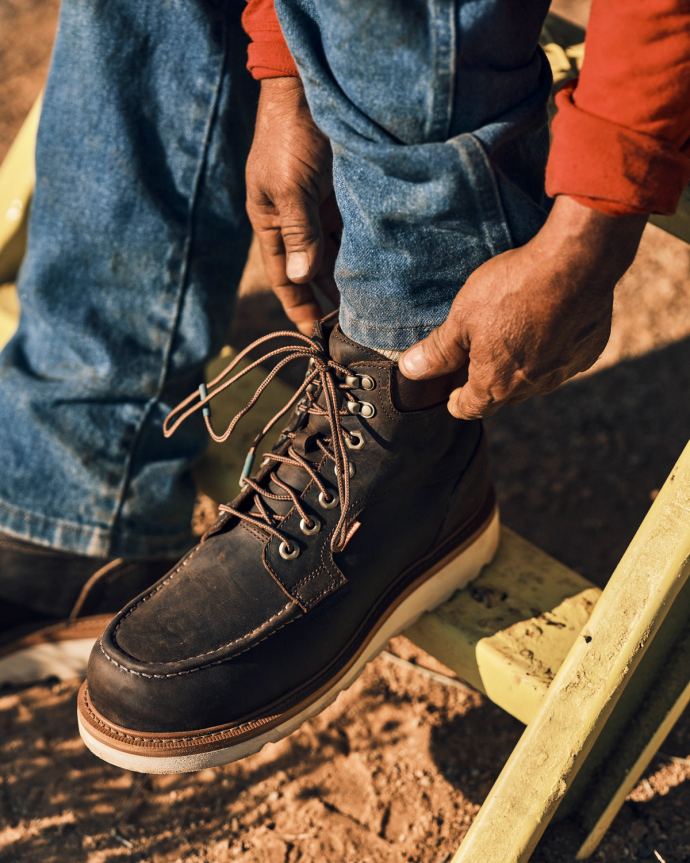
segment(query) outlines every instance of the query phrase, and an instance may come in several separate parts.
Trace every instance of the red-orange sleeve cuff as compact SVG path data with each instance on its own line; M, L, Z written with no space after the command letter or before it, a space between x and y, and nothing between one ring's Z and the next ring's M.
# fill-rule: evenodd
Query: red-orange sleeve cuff
M299 77L299 72L283 36L275 10L273 0L249 0L242 17L243 26L252 41L248 47L248 60L247 67L255 79L282 77Z
M546 187L548 195L566 194L583 204L612 215L620 216L636 213L656 213L667 215L675 213L681 194L690 180L690 159L686 150L680 150L671 142L618 124L580 109L573 98L577 82L569 82L556 96L558 111L552 126L553 140L546 175Z

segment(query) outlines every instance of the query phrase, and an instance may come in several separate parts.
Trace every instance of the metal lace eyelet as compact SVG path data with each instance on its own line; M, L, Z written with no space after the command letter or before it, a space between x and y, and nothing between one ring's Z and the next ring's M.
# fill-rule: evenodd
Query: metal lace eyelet
M365 444L365 440L363 434L360 432L355 430L348 433L353 437L357 439L357 442L353 441L348 437L345 438L346 446L353 450L359 450L363 448Z
M323 492L320 492L318 500L323 509L330 509L334 508L338 505L339 501L338 495L334 495L330 500L326 500Z
M350 479L351 478L355 476L356 470L355 465L351 462L349 462L349 470L348 470ZM338 466L334 464L334 471L336 475L337 476L339 472L337 467Z
M321 522L316 518L312 516L313 524L311 527L308 526L306 520L302 518L300 521L300 528L303 534L310 536L319 533L321 526Z
M370 403L366 402L359 402L360 408L358 412L362 417L367 418L371 418L375 415L376 411L374 406Z
M286 542L282 541L279 547L279 553L282 558L286 560L292 560L296 559L300 555L300 551L299 547L295 544L294 549L290 552L288 552L288 546Z
M355 415L359 414L361 409L361 403L352 401L348 401L346 405L347 410L350 414Z
M375 381L371 376L367 375L358 376L356 375L348 375L345 379L346 386L352 389L356 389L373 390L376 385Z

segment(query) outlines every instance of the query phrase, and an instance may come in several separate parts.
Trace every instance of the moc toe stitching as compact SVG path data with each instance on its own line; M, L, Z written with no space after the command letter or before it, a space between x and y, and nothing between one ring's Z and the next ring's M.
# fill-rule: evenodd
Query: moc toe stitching
M106 722L96 714L87 698L82 698L83 706L92 721L106 731L108 735L117 737L124 741L130 741L151 744L158 744L184 746L194 741L224 736L223 731L216 728L190 735L186 735L182 738L163 735L152 735L142 736L125 732ZM232 725L232 731L236 733L252 729L269 721L273 717L268 717L262 721L249 721Z
M101 639L99 643L100 649L107 661L129 674L150 679L165 679L194 673L210 667L228 662L238 656L251 650L302 616L299 614L274 629L261 638L254 641L245 647L229 655L212 662L207 662L196 667L163 674L147 673L130 668L119 663L106 652ZM161 666L167 663L145 663L154 666ZM290 608L294 603L288 603L283 610ZM204 655L200 657L192 657L189 661L203 657ZM244 637L251 637L251 633Z

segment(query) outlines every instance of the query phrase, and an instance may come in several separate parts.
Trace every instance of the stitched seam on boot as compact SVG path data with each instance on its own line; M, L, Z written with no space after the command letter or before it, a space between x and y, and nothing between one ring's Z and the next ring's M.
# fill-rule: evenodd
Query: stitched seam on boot
M137 602L118 623L113 632L114 639L117 632L125 621L142 603L146 601L159 591L163 589L172 578L185 566L200 549L201 545L199 543L189 556L185 558L183 562L161 582L159 583Z
M99 641L100 650L108 661L127 673L149 679L165 679L197 672L203 669L224 663L250 650L302 616L298 614L295 618L287 621L268 634L244 648L228 656L213 662L205 663L195 668L164 674L149 674L125 667L119 663L108 654L103 645L101 637ZM200 657L192 657L188 659L200 658L210 654L201 654ZM150 665L159 664L163 665L167 663L146 663ZM249 637L254 633L250 633L241 639ZM209 653L217 653L217 650ZM229 646L236 642L232 641ZM289 607L290 603L285 608Z
M166 585L192 558L201 547L199 544L190 555L167 578L148 594L143 597L131 608L114 629L113 634L113 640L117 642L117 633L124 622L136 609L140 605L149 599ZM189 661L202 658L220 652L245 639L253 636L264 626L270 623L284 613L290 607L291 603L287 603L286 605L255 629L214 650L184 659L178 661ZM101 640L100 645L103 653L112 662L125 670L130 671L119 664L107 654ZM151 665L168 663L145 663ZM223 661L232 658L227 656ZM133 671L131 673L138 673Z
M88 702L85 707L94 723L106 729L109 734L116 736L125 740L140 741L144 743L179 743L183 746L189 742L218 736L223 738L224 732L208 732L181 739L166 737L141 737L124 733L110 726L95 715ZM236 729L240 731L244 729L251 730L255 728L259 728L266 724L274 717L269 717L263 722L249 722L238 725ZM229 740L233 740L230 736Z

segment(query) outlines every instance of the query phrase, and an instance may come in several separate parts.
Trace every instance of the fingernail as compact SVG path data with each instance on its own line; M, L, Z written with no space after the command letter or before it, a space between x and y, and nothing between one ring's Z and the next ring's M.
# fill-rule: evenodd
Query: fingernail
M427 372L428 368L425 352L421 347L417 346L406 352L400 359L399 364L402 368L403 373L411 377L417 377L421 376Z
M299 252L289 253L286 271L288 278L292 279L301 278L307 275L309 268L309 258L307 252Z

